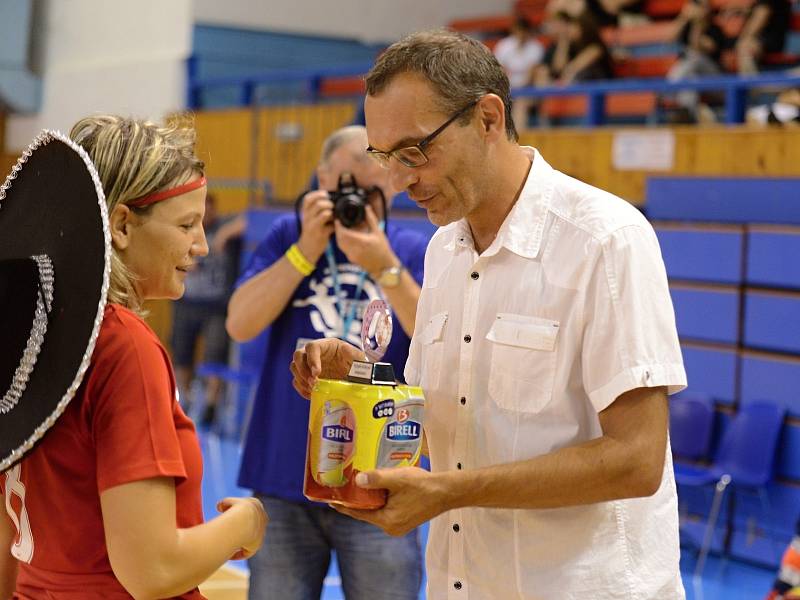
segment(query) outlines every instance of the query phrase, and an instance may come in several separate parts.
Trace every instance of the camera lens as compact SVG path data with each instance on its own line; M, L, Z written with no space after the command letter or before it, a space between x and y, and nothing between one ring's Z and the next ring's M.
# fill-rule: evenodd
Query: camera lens
M336 198L334 210L334 217L342 223L345 227L350 228L360 225L364 221L366 216L365 209L365 200L358 195L354 194L345 194Z

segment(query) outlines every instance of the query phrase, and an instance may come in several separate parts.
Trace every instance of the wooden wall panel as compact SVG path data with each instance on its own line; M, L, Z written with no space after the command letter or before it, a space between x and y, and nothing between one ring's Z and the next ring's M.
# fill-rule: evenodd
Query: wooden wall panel
M209 179L221 178L247 180L250 176L250 159L253 125L252 111L245 109L200 112L195 115L195 127L197 131L197 155L206 162L206 172Z
M306 187L319 159L321 146L325 138L338 128L351 123L354 117L355 107L350 103L339 103L313 106L294 106L265 108L261 112L259 126L259 139L258 172L260 177L272 182L273 199L280 202L292 202L299 193ZM294 138L287 134L293 130L299 135Z
M716 127L682 127L673 129L676 137L675 163L672 172L656 174L696 175L771 176L800 176L800 128L764 127ZM645 183L648 173L643 171L620 171L613 168L611 157L614 129L532 130L521 135L521 143L536 146L554 167L589 183L608 190L636 204L644 203Z

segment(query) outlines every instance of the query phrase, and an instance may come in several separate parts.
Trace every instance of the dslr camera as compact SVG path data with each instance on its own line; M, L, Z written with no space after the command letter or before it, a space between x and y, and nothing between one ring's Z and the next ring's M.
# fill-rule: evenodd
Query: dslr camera
M340 175L336 191L330 192L330 200L334 203L333 217L347 228L352 228L362 224L366 217L366 208L369 198L378 188L365 189L358 186L354 177L349 173L345 172Z

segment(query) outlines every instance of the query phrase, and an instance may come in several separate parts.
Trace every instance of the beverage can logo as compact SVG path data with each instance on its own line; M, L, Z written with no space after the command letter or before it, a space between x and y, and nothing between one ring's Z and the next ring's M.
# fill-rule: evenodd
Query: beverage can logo
M402 423L409 419L410 414L407 408L400 408L397 412L397 422Z
M421 427L420 423L414 421L408 420L401 422L398 420L397 422L389 423L386 429L386 439L393 441L410 441L419 439L421 432Z
M322 427L322 438L325 440L340 442L353 442L353 430L345 426L337 424L338 425L327 425Z

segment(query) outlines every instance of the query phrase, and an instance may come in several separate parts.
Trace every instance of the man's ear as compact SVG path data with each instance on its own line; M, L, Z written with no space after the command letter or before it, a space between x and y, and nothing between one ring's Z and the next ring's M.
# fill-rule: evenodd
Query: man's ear
M486 94L478 103L478 109L482 132L484 132L488 137L497 138L505 135L505 107L501 98L495 94Z
M130 238L131 228L136 217L132 210L126 205L122 204L118 204L112 211L109 217L110 232L114 247L119 250L125 250L130 243Z

